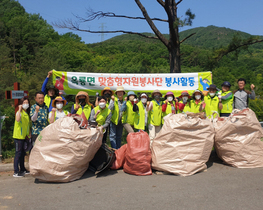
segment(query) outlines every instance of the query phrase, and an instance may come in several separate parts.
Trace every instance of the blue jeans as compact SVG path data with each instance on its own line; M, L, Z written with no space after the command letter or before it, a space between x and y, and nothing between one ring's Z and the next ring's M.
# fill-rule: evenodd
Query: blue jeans
M117 125L116 125L112 122L110 122L110 135L109 135L111 146L112 148L119 149L121 146L121 141L123 129L123 127L122 123L120 123Z
M20 165L20 171L24 171L26 170L24 164L24 159L26 152L25 154L24 145L25 140L14 139L15 145L15 149L16 153L15 151L14 166L14 172L17 173L19 172L19 168L18 165Z

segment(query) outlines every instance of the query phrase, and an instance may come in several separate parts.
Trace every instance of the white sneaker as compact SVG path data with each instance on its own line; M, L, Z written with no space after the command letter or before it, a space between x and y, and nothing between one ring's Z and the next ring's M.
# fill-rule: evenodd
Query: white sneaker
M16 178L23 177L24 177L24 174L22 173L15 173L14 172L13 177L18 177Z

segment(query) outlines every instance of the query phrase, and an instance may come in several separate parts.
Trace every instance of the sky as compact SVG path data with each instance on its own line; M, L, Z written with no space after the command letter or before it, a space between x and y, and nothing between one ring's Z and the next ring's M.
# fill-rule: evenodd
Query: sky
M179 29L181 31L197 27L205 27L210 25L214 25L220 27L224 27L248 33L252 35L263 35L263 1L261 0L203 0L183 0L178 6L178 17L183 17L189 7L196 16L193 22L192 26L183 27ZM119 15L142 17L142 14L134 0L50 0L17 0L25 9L27 13L38 14L50 24L68 19L76 20L74 14L85 18L88 9L95 11L112 12ZM124 30L136 32L153 32L145 20L131 20L123 18L103 18L90 22L82 23L80 26L81 29L97 30ZM60 35L68 32L72 32L79 35L85 43L94 43L103 41L117 35L121 35L123 33L113 34L93 34L85 32L80 32L63 29L53 27ZM141 0L142 3L150 16L165 19L167 18L165 11L156 0ZM168 34L168 27L167 23L163 23L159 22L155 22L158 29L164 34Z

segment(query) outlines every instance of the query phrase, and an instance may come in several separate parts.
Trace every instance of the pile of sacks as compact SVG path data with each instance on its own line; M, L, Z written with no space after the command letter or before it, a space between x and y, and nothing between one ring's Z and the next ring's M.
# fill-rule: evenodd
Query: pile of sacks
M89 167L89 163L99 149L102 143L103 133L102 128L94 128L80 129L80 125L79 122L82 122L81 118L68 117L64 117L47 126L39 135L31 152L29 160L30 174L34 177L42 181L53 182L69 182L81 178L81 177Z

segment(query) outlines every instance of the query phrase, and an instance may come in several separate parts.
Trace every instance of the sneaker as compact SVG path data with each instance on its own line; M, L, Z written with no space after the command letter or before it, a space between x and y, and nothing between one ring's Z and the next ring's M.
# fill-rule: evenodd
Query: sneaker
M24 174L22 173L15 173L14 172L13 177L24 177Z
M30 171L26 170L21 172L21 173L25 174L26 175L30 174Z

